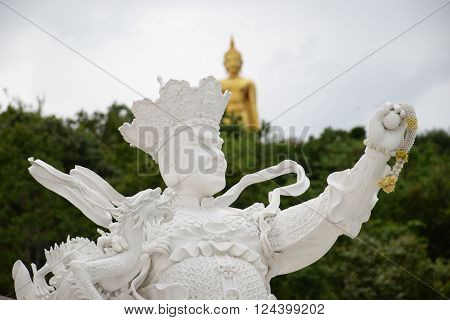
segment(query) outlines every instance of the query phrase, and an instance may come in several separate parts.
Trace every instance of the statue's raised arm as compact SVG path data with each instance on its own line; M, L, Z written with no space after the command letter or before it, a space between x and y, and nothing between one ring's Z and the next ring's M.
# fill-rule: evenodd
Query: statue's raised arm
M362 224L368 220L372 210L378 200L377 195L380 188L387 192L392 192L403 164L407 161L408 153L414 141L417 122L413 108L407 105L394 105L387 102L384 107L380 108L369 123L368 138L363 142L366 146L365 153L352 169L330 174L327 180L328 185L318 197L285 210L276 215L270 224L271 228L269 239L273 252L270 273L271 277L292 272L308 266L323 256L332 246L338 237L344 234L354 239L359 233ZM391 170L387 163L391 156L396 156L396 163Z

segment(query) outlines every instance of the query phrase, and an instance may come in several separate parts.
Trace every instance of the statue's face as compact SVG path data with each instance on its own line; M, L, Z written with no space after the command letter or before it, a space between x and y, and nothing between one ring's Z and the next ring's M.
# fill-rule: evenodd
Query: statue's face
M228 73L233 74L238 74L240 71L242 66L242 62L240 57L232 55L233 56L226 57L224 63L226 69Z
M173 134L166 146L162 148L158 156L161 174L166 184L179 194L201 197L209 197L221 191L225 186L225 175L227 164L225 157L221 149L223 141L219 136L219 132L215 129L202 126L182 128Z

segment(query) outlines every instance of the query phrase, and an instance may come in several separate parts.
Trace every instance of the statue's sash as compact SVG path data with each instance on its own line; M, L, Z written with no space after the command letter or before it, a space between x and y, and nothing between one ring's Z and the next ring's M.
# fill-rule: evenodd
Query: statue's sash
M310 182L302 166L291 160L285 160L277 165L259 171L255 173L246 175L235 185L224 194L214 199L212 204L216 207L228 207L237 200L244 189L251 185L262 182L268 181L285 174L294 173L297 175L297 180L295 184L277 188L268 193L269 204L264 211L268 213L275 214L279 209L281 195L286 196L298 196L304 193L308 189Z

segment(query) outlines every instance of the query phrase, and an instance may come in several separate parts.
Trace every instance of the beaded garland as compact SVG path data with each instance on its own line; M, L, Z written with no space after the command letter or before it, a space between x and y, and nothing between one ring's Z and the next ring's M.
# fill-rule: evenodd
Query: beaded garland
M394 191L397 182L401 171L404 165L408 160L408 155L414 143L418 127L418 123L414 109L411 105L405 104L393 105L398 106L405 111L406 115L406 122L407 124L404 138L403 139L396 151L395 154L396 161L394 165L391 169L389 173L378 182L378 186L383 189L386 193L390 193Z

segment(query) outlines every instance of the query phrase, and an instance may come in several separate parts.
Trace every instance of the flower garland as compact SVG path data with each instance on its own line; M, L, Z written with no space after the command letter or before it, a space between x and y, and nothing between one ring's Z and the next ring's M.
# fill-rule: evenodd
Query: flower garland
M395 152L395 157L396 161L394 165L390 170L389 173L379 180L378 185L381 188L387 193L390 193L394 191L397 182L401 171L404 165L408 160L408 155L414 143L418 127L418 123L415 112L414 108L412 106L405 104L399 104L398 106L404 110L406 114L406 124L407 124L404 138Z

